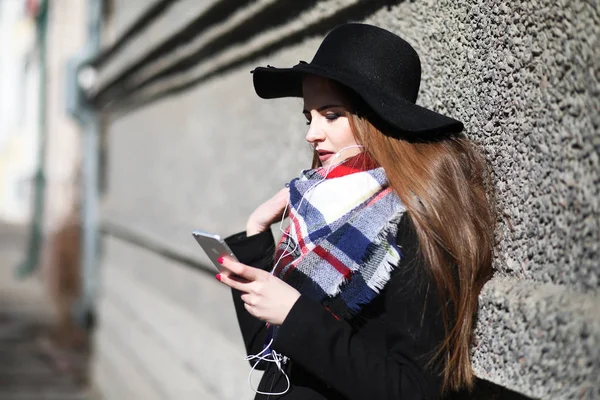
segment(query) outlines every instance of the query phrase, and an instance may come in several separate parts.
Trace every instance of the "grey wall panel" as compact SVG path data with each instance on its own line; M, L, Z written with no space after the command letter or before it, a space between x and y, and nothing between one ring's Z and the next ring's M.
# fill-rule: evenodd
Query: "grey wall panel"
M191 22L195 16L204 12L218 2L214 0L175 0L150 24L145 28L141 34L131 37L123 51L118 52L105 67L100 70L99 81L109 79L122 70L124 66L129 65L159 44L166 38L174 34L183 26ZM105 30L103 47L108 47L116 40L154 3L159 0L115 0L112 12L113 16Z
M144 252L116 241L106 245L106 261L103 268L101 306L99 312L100 320L97 344L107 340L115 346L121 346L132 364L131 368L140 370L139 375L160 394L172 398L176 385L170 380L174 379L191 386L191 392L202 390L211 398L228 399L250 398L250 389L246 380L251 369L244 359L244 351L238 327L236 323L229 291L217 283L213 276L209 277L176 264L171 264L149 252ZM172 378L165 374L165 368L172 369L176 376ZM112 264L117 259L120 264Z
M158 102L112 122L109 129L110 170L106 215L155 234L191 252L201 253L189 232L195 228L229 234L244 229L246 218L254 208L269 197L311 163L310 150L304 139L305 122L302 113L302 100L288 99L275 102L259 99L254 93L249 71L254 67L249 64L238 72L224 76L185 94ZM309 44L290 49L268 61L273 64L286 65L307 57L315 44L314 40Z
M106 258L106 263L117 266L121 270L134 278L136 282L161 295L177 307L192 314L199 320L205 322L216 330L225 333L232 345L238 345L242 342L232 306L232 301L230 291L216 281L214 274L207 274L191 269L184 265L174 263L149 251L137 248L117 240L107 238L105 242ZM110 286L110 281L104 280L104 286ZM196 245L194 250L202 250Z
M134 355L153 381L159 382L160 388L164 393L165 398L180 398L184 399L201 398L209 398L209 391L202 384L200 380L196 379L190 371L186 369L183 363L174 356L157 338L151 330L146 329L144 325L128 311L111 301L104 303L105 327L116 336L117 340L122 341L124 346L131 350L130 354Z
M112 400L129 399L160 400L165 398L159 386L144 370L143 366L136 362L136 356L132 356L133 350L110 334L108 327L112 321L106 321L95 335L96 339L94 344L95 356L92 378L96 387L102 388L101 393L104 400ZM105 316L107 319L110 314Z
M116 377L118 371L109 367L106 361L106 357L103 355L96 355L92 364L91 381L92 379L93 394L94 398L105 400L117 399L122 397L119 387L120 383Z

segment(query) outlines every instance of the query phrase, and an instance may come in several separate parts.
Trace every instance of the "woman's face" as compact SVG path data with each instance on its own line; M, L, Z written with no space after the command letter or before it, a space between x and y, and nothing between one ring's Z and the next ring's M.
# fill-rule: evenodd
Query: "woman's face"
M307 142L313 146L323 166L336 164L361 152L360 147L347 147L349 146L358 146L345 113L345 109L350 106L333 82L327 79L312 75L308 75L303 81L304 113L309 127L306 137Z

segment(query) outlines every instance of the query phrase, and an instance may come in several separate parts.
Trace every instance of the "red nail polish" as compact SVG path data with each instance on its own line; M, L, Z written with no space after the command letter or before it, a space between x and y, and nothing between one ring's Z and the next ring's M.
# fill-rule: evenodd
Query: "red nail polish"
M224 260L223 256L220 256L217 261L218 261L219 264L222 264Z
M216 279L219 281L221 281L221 274L216 274Z

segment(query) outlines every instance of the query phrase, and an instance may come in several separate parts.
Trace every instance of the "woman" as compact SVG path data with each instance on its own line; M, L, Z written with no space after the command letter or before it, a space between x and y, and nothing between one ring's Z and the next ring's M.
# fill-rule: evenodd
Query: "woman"
M420 62L415 50L401 38L383 29L363 24L347 24L334 29L324 40L310 64L303 62L290 69L258 68L253 71L256 93L263 98L295 96L304 98L304 111L309 126L306 139L314 148L313 167L251 213L245 231L227 239L239 262L228 259L219 260L230 273L217 275L217 279L231 287L244 341L253 366L265 370L255 398L316 399L406 399L439 398L446 392L471 387L473 380L469 351L478 293L491 274L494 219L485 192L486 164L462 134L462 123L415 105L420 81ZM276 247L269 227L284 215L290 218L290 226Z

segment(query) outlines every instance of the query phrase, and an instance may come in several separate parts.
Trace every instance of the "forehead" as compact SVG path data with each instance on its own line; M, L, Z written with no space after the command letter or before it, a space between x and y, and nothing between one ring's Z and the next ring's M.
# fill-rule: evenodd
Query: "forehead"
M304 105L307 110L313 109L323 105L347 105L347 101L335 83L331 80L313 75L307 75L303 80L302 87L303 91Z

